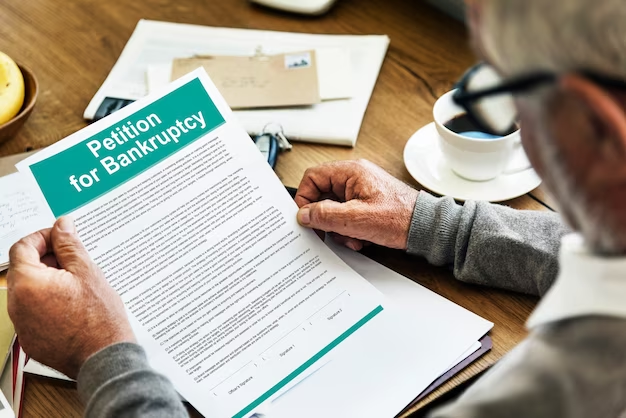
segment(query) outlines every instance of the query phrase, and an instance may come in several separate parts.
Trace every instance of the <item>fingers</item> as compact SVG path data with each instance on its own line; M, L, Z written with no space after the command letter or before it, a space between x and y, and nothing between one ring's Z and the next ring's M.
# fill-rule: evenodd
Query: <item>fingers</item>
M356 238L360 238L363 231L359 231L356 223L360 217L360 213L359 206L361 203L357 201L351 201L343 203L330 200L322 200L324 201L312 203L302 207L298 212L297 217L298 222L303 226L327 232L334 232L349 237Z
M65 216L58 219L54 225L51 232L51 241L58 265L62 268L74 274L79 277L84 277L89 274L91 267L91 260L77 233L73 220L69 217Z
M52 250L51 243L51 229L45 229L29 235L25 237L12 246L9 253L10 265L9 269L14 269L23 264L27 264L33 266L39 266L41 263L41 259Z
M338 244L346 247L355 251L360 251L366 244L361 240L349 237L334 233L331 234L332 239Z
M41 264L42 262L45 266L57 269L59 269L59 266L56 258L54 254L50 253L45 255L41 258Z
M354 177L358 170L362 170L362 165L369 164L359 160L360 161L342 161L323 164L306 170L297 192L295 200L299 207L321 200L323 196L331 194L340 200L346 200L346 189L347 183L350 178Z
M45 288L45 283L49 276L47 273L47 263L43 261L52 256L51 235L51 229L44 229L25 237L12 246L9 254L10 264L7 276L7 284L9 291L8 303L7 308L13 322L17 325L16 305L19 305L20 295L27 294L26 299L31 300L28 289L41 289ZM17 292L18 286L22 291ZM23 292L24 288L28 291Z
M299 207L318 201L325 195L331 194L333 171L329 166L324 165L306 170L302 180L301 181L294 199L296 203ZM339 178L335 178L335 183L338 184L343 180ZM336 196L337 198L342 199L343 196ZM338 177L335 173L334 177Z

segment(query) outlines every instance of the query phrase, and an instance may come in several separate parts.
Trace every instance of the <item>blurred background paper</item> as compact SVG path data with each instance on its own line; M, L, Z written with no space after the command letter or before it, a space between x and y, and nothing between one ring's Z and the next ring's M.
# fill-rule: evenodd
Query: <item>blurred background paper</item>
M313 105L320 102L320 97L315 50L296 53L272 55L270 56L262 54L249 57L231 56L206 56L177 59L173 60L170 79L174 81L201 66L205 69L220 92L232 109Z
M320 99L323 101L333 100L348 99L352 97L352 88L350 54L349 50L342 48L315 48L315 52L317 60L317 75ZM178 76L172 69L172 62L156 65L149 65L146 71L146 80L148 93L153 93L166 86ZM208 69L209 77L211 74Z
M343 48L320 48L316 50L318 62L318 75L321 100L329 100L346 99L352 97L352 81L351 76L352 68L350 58L350 52Z
M158 86L163 74L171 74L165 69L176 58L186 58L198 55L212 55L253 56L260 46L267 55L315 50L318 58L321 103L312 106L272 109L237 110L236 116L250 134L259 134L270 121L280 123L289 139L349 146L354 146L368 104L389 44L389 38L384 35L323 35L209 27L193 25L141 20L109 75L89 104L84 114L85 119L92 119L107 97L121 99L136 100L148 94L147 78L151 87ZM332 64L332 68L324 67L324 61ZM347 61L349 65L345 71Z

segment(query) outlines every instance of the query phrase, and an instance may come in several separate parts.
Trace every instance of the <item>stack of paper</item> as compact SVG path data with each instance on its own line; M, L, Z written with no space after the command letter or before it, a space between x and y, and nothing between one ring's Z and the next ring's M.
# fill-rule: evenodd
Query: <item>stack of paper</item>
M17 168L35 181L50 210L47 221L64 214L72 216L89 253L125 303L137 339L146 350L152 365L171 379L178 392L206 416L243 418L268 409L272 417L356 416L370 418L393 417L470 349L493 325L487 321L355 253L340 248L334 253L310 230L301 227L296 220L297 207L203 70L196 70L159 92L133 104L20 162Z
M398 373L396 381L387 383L390 393L383 394L390 404L396 403L401 408L417 395L421 398L430 381L454 368L475 353L481 354L481 344L477 341L470 343L473 338L479 338L490 329L493 324L484 320L402 276L360 254L339 246L331 240L326 240L327 244L341 259L358 272L381 292L399 309L393 322L393 328L382 335L392 338L396 344L409 344L413 342L419 345L406 347L412 352L409 363L406 358L395 358L388 349L379 350L360 346L358 341L349 343L345 356L333 360L353 364L354 369L349 372L359 375L361 366L359 359L368 355L378 355L386 358L383 363L389 363L392 369L396 367L403 369L404 373ZM291 417L294 413L289 409L301 402L308 405L300 409L297 416L330 416L346 406L325 404L329 392L325 389L330 382L334 382L339 387L344 380L346 384L354 384L353 377L328 370L325 377L320 373L312 373L301 383L307 387L298 395L287 401L288 397L278 396L270 403L271 417ZM428 343L419 341L434 338L430 343L434 347L445 345L462 354L445 367L434 367L431 373L423 366L432 359L424 348ZM71 381L67 376L30 358L23 369L25 373L43 376L62 380ZM432 311L429 317L433 327L441 326L444 331L439 336L423 328L427 309ZM404 374L411 375L421 383L402 386ZM451 324L465 330L464 335L453 335L444 330L451 328ZM383 397L378 388L366 386L364 396L370 390L373 397ZM311 395L325 401L309 405ZM352 349L361 352L355 361ZM341 401L344 405L351 406L349 401ZM388 377L389 373L380 375L381 378ZM408 340L405 334L413 334ZM372 374L371 379L377 378ZM360 401L355 397L354 402ZM466 345L467 349L461 353ZM443 379L439 384L447 380Z
M142 98L149 92L145 74L154 90L169 81L168 76L171 72L171 63L173 59L210 55L253 56L261 48L266 55L315 50L319 58L320 96L328 99L350 97L342 100L327 100L313 106L235 111L236 117L250 134L259 134L268 123L279 123L289 139L351 146L355 145L362 121L389 43L388 36L318 35L252 30L219 28L141 20L109 75L88 106L84 114L85 119L94 119L100 109L102 114L106 114L134 100ZM108 102L106 98L124 99L124 102Z

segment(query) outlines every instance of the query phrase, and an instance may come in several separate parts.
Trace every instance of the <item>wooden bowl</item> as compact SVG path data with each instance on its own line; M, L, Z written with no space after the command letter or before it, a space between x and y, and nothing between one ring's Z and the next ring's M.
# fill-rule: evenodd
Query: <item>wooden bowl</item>
M15 136L19 130L24 124L32 112L37 98L39 88L37 80L33 73L27 68L18 64L24 78L25 92L24 102L20 111L14 118L5 123L0 125L0 143L1 143Z

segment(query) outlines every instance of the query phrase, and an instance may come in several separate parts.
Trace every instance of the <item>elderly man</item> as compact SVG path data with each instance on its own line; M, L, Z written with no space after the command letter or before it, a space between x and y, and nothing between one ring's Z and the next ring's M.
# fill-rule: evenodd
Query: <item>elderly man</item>
M368 242L405 250L441 265L452 265L457 279L535 294L548 292L529 321L530 336L455 402L435 413L435 417L490 417L513 416L552 417L621 417L626 409L626 247L626 88L626 36L622 28L626 10L617 0L578 0L548 1L481 0L470 4L472 35L478 51L503 77L503 89L515 93L524 146L533 164L561 206L561 214L578 234L565 236L557 261L558 246L567 231L555 214L516 211L500 206L471 201L460 207L448 198L435 198L399 182L378 167L366 162L337 162L308 170L295 197L301 208L297 217L302 225L332 233L335 238L356 251ZM182 416L187 415L170 383L149 368L143 351L136 343L119 298L86 253L70 220L61 217L52 229L28 236L13 247L11 254L9 310L25 350L33 357L77 379L79 391L87 403L87 416ZM490 92L477 92L475 98L488 99Z

